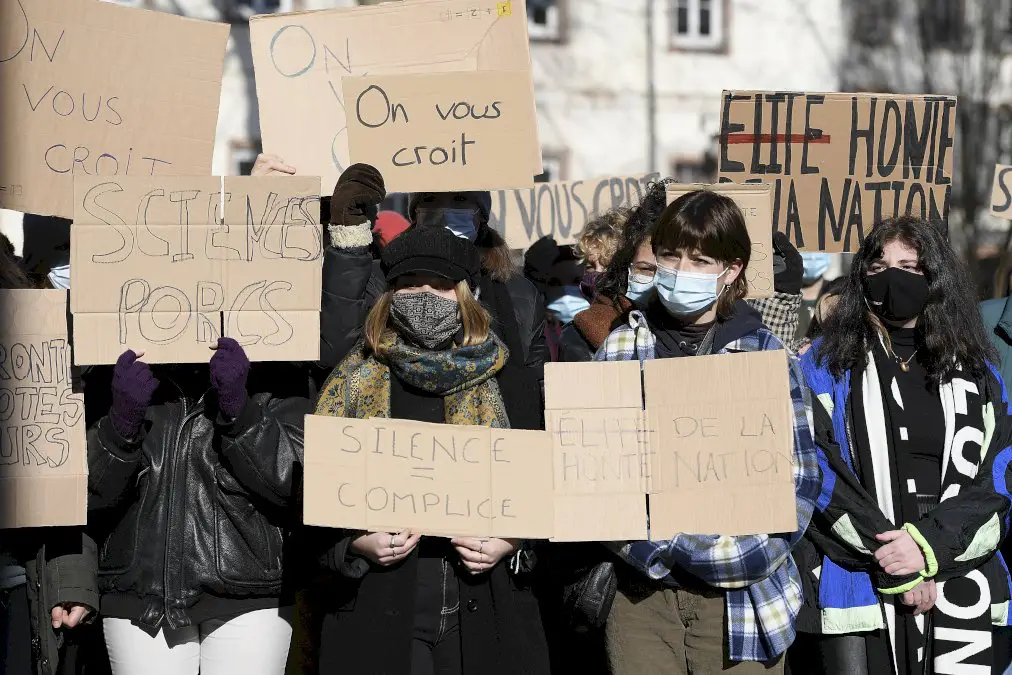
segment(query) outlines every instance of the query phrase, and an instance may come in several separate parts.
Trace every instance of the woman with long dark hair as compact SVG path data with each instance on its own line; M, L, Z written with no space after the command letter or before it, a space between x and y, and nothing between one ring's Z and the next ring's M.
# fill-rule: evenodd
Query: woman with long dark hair
M992 626L1006 626L1010 582L997 548L1009 529L1008 465L1012 455L1008 396L992 363L993 349L983 331L968 274L939 230L932 224L907 216L878 223L863 243L832 312L824 318L823 335L801 359L812 393L831 420L832 436L844 465L841 478L855 479L868 498L831 524L831 535L848 546L855 556L831 554L817 547L798 557L805 575L807 616L803 630L824 636L799 640L799 647L813 640L826 673L989 672L1001 672L1007 664L1006 637L992 641ZM883 591L872 579L881 572L893 576L914 575L912 582ZM819 670L806 660L805 673Z
M618 589L606 629L609 654L614 674L664 672L698 675L733 670L740 673L783 672L783 654L794 639L794 619L801 605L800 577L790 554L808 525L821 488L802 375L796 360L791 356L788 374L793 406L794 473L798 528L792 532L738 537L665 533L670 539L627 543L615 547L623 562L617 567ZM742 211L730 198L700 189L681 196L662 211L650 240L656 261L655 292L642 309L631 312L627 324L613 331L596 355L594 360L621 361L675 358L784 349L783 345L743 299L749 288L744 275L752 250Z

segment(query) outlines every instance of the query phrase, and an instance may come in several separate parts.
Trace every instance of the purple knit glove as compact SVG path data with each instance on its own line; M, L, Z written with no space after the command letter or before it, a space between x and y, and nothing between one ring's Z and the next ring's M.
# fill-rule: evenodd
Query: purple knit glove
M250 363L241 345L233 339L225 337L218 340L216 351L210 361L210 382L217 392L220 412L229 419L236 419L244 408L247 399L246 384Z
M146 363L138 360L138 355L132 350L127 350L118 359L114 368L112 384L112 405L109 416L115 430L122 438L130 440L137 438L143 423L146 410L159 383Z

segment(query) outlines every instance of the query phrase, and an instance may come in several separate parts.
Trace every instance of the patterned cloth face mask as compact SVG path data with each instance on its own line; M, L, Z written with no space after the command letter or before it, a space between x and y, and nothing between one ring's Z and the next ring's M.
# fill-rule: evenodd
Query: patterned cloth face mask
M446 347L461 328L458 302L427 291L422 292L398 292L393 295L390 308L390 320L404 338L430 350Z

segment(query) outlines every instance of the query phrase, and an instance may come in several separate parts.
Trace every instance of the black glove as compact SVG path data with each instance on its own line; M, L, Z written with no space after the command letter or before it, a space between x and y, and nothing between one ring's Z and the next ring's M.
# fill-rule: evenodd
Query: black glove
M342 173L336 184L330 204L330 223L334 225L354 226L363 224L375 219L377 207L386 197L385 183L379 171L370 165L358 163L351 166Z
M784 259L786 266L784 270L775 274L774 281L774 287L776 292L793 295L797 295L801 293L802 280L804 268L802 256L783 232L774 232L772 241L775 255Z

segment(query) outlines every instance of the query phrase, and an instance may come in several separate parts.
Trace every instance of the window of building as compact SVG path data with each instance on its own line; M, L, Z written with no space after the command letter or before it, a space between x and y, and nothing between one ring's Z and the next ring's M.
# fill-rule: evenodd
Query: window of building
M851 9L851 17L850 26L852 39L859 44L872 47L878 47L885 46L891 43L895 24L899 15L899 0L856 0L850 3Z
M717 50L724 47L727 0L670 0L670 46L675 49L694 50Z
M962 49L966 46L967 36L967 29L966 4L965 0L923 0L919 4L921 36L931 48L954 49Z
M564 180L563 171L564 160L561 154L547 152L543 152L542 162L543 168L543 173L535 177L535 182L548 182Z
M534 41L561 41L564 36L563 32L564 24L564 0L527 0L528 28L530 39Z
M678 183L685 184L699 183L708 184L716 182L716 173L717 167L715 158L708 154L700 158L680 158L673 161L671 175Z
M231 175L248 176L251 172L257 156L262 152L262 145L260 140L248 142L233 142L231 148L231 166L232 170Z

